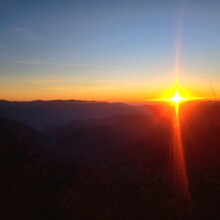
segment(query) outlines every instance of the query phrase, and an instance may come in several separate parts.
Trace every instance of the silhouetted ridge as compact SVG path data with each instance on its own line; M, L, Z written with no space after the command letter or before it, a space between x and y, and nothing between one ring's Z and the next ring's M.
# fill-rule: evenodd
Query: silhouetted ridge
M40 127L60 125L72 120L79 119L98 118L102 118L109 117L115 115L120 115L139 114L148 113L147 109L141 107L129 105L122 103L109 103L105 102L85 101L72 100L62 101L63 100L42 101L36 100L38 101L26 102L14 102L0 101L0 116L18 121L29 125L36 128Z

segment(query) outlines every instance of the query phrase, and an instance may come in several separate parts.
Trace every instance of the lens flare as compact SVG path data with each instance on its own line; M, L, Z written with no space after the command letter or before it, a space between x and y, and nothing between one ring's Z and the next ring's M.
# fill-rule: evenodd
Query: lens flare
M177 82L175 86L174 95L170 98L166 99L166 101L168 101L172 103L174 103L176 112L176 115L180 114L179 113L179 107L180 103L181 103L188 100L188 98L186 98L180 95L180 91L178 83Z
M175 112L173 115L173 137L171 147L171 161L170 174L173 194L176 200L179 201L184 200L189 209L190 205L191 207L191 202L189 189L189 185L188 178L185 161L185 155L184 148L182 140L181 128L179 112L179 107L182 102L189 100L189 99L181 96L179 91L178 84L176 84L175 91L173 97L167 99L171 104L173 103L175 108Z
M175 94L171 99L171 101L175 102L176 106L177 105L182 101L186 100L186 98L183 98L179 93L178 89L176 89Z

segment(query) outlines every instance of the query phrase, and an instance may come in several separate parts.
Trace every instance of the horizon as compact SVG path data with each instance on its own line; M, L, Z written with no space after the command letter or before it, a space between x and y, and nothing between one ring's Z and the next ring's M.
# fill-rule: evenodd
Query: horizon
M155 100L137 101L130 102L124 101L117 101L99 100L92 100L74 99L42 99L24 100L14 100L0 99L0 102L5 102L20 103L39 102L80 102L97 103L116 104L121 104L142 106L145 105L157 105L166 104L172 106L176 105L170 100L163 99ZM186 100L180 103L181 104L188 102L195 102L199 103L204 102L210 102L219 103L220 101L214 97L213 98L197 99L192 99Z

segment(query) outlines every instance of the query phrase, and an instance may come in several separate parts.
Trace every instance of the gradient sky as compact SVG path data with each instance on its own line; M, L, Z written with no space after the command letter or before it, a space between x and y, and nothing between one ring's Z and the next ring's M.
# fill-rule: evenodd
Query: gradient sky
M179 56L180 66L179 83L193 94L198 96L212 96L211 85L219 97L220 95L220 1L215 0L192 0L188 1L168 0L156 0L152 1L142 0L42 0L35 1L27 0L0 0L0 99L16 100L51 99L74 99L120 101L141 101L156 98L173 85L175 80L175 64Z

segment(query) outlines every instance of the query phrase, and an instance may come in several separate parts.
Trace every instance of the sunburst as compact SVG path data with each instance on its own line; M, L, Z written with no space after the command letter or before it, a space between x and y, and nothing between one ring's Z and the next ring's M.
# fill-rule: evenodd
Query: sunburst
M182 97L179 92L178 89L179 88L176 88L174 96L172 98L168 99L176 104L174 105L179 105L179 103L187 100L187 98Z

